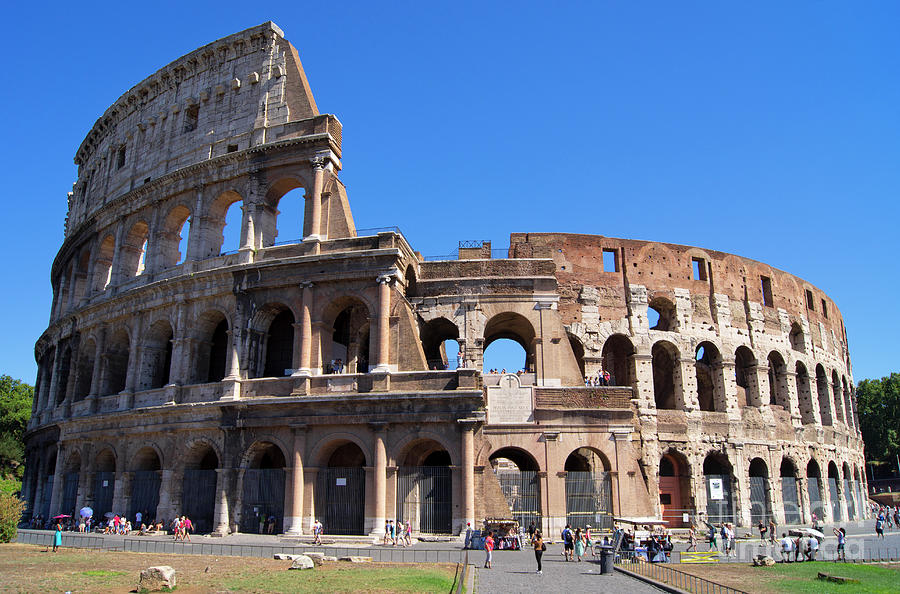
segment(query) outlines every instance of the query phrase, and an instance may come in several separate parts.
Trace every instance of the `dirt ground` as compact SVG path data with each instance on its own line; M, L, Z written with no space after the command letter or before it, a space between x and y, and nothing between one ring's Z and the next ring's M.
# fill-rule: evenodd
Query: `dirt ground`
M261 558L96 551L77 549L61 549L56 554L38 545L0 544L0 592L131 592L137 587L141 570L151 566L168 565L176 569L177 591L188 593L227 591L283 591L286 587L295 591L311 590L320 592L357 590L375 592L410 591L428 591L427 587L421 590L400 585L384 588L376 578L388 567L392 573L401 573L404 567L410 571L418 571L420 567L378 563L352 564L344 562L328 563L311 571L287 571L292 562ZM452 581L456 565L427 565L428 572L435 570ZM373 589L366 589L366 583L376 584Z

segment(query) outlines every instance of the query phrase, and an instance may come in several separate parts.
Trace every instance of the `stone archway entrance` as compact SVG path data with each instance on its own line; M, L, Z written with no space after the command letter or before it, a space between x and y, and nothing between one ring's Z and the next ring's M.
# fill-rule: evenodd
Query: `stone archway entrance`
M272 443L258 445L257 450L252 457L248 468L243 473L241 517L240 522L240 531L247 533L268 533L277 534L282 532L285 476L285 459L281 449Z
M329 534L342 535L364 535L366 493L365 456L359 446L351 442L338 446L329 457L325 466L318 470L316 481L315 500L316 516Z
M729 522L734 522L734 511L732 491L731 466L726 457L718 454L711 454L704 459L703 470L707 493L707 521L712 523Z
M611 479L606 461L596 452L589 448L579 448L570 454L565 462L566 520L573 528L590 526L594 529L610 529L613 524L612 491Z
M683 513L692 513L693 510L689 508L690 498L689 474L686 462L681 455L670 451L661 457L659 469L659 487L660 509L662 519L668 522L668 528L680 528L685 526L683 519Z
M491 467L499 483L513 516L518 521L520 528L527 528L533 523L538 530L542 525L541 500L541 493L538 467L532 456L521 450L514 448L502 448L490 456Z
M216 498L218 458L211 447L205 444L192 453L191 459L184 471L182 495L182 506L183 514L190 518L196 532L201 533L212 533Z
M452 530L452 488L451 461L449 453L435 442L420 442L410 449L404 460L404 464L398 467L397 498L397 519L405 523L412 522L413 530L423 533L438 534L450 534Z

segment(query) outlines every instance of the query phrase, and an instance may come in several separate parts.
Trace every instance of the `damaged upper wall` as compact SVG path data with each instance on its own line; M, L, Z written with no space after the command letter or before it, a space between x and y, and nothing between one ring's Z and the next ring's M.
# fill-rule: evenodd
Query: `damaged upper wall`
M814 345L830 349L836 342L847 353L846 335L840 311L829 297L809 282L760 262L735 255L683 245L565 233L516 233L511 235L510 256L517 258L552 258L555 263L560 297L559 309L565 324L581 322L585 294L597 308L600 320L624 319L628 314L627 286L640 285L646 288L648 303L660 298L674 304L690 299L690 318L694 324L716 324L725 318L732 327L747 329L748 320L762 320L762 326L753 329L776 333L783 332L781 311L785 312L790 323L808 320L809 333ZM604 269L604 251L609 265Z
M274 23L267 22L204 46L170 63L123 94L96 122L77 151L78 179L70 195L66 232L67 236L104 204L150 181L187 166L225 154L284 139L315 134L331 134L338 154L340 150L340 123L332 116L320 116L297 52Z

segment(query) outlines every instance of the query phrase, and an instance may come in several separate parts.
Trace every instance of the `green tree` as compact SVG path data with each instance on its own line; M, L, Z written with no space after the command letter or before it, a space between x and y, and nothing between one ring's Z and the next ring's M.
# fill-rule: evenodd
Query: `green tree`
M7 375L1 375L0 380L0 478L21 479L24 469L24 444L23 439L27 424L30 418L33 395L33 387Z
M893 373L879 380L863 380L858 384L856 394L860 425L868 460L891 462L900 451L900 373Z

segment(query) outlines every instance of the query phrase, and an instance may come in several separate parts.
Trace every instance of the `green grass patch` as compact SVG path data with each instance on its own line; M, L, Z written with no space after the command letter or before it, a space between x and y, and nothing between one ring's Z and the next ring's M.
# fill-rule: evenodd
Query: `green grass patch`
M100 570L87 570L80 573L85 576L94 577L113 577L118 576L125 575L125 572L118 571Z
M823 594L838 592L847 594L852 593L892 594L900 591L900 570L876 565L815 562L811 563L780 564L762 569L770 578L766 585L777 591ZM859 584L839 584L817 579L818 572L860 580Z
M286 570L274 573L247 575L227 580L222 584L231 591L268 592L283 592L288 591L302 593L343 592L424 592L447 593L453 585L454 575L438 568L399 566L394 567L352 567L318 568L311 570Z

